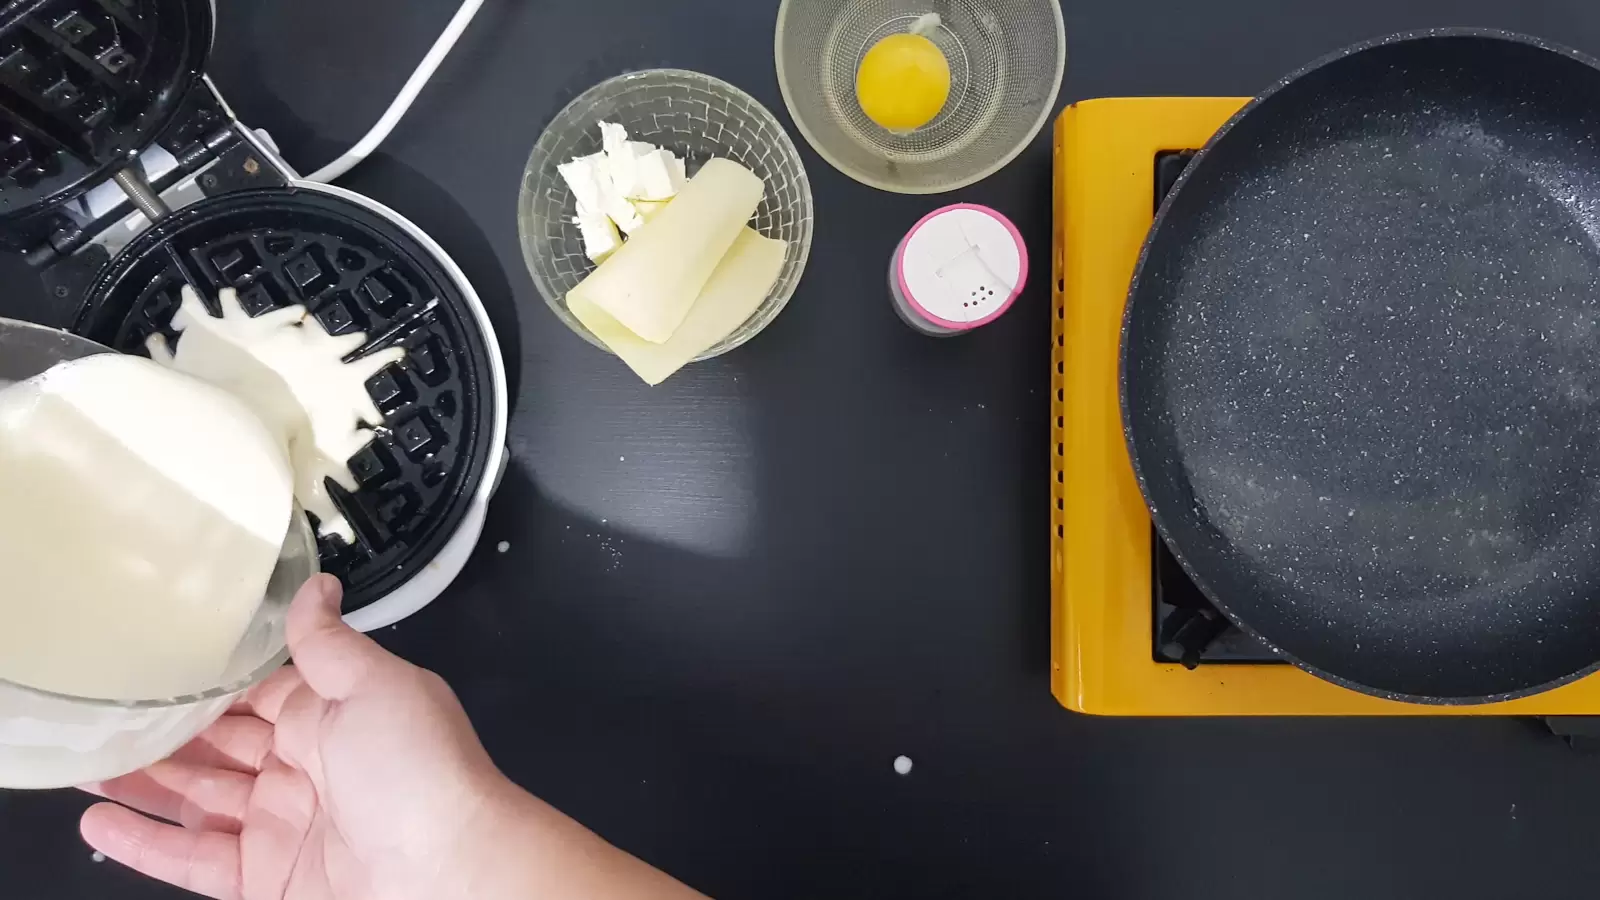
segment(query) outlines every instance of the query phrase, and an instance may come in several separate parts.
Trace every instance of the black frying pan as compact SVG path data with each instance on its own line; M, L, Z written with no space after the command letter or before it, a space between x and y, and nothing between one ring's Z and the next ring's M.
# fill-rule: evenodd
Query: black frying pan
M1237 115L1192 163L1157 217L1132 287L1122 339L1121 396L1133 465L1157 526L1195 582L1235 622L1314 674L1369 693L1423 702L1485 702L1538 692L1594 670L1600 662L1600 70L1588 57L1537 40L1496 32L1454 29L1389 37L1350 48L1290 76Z

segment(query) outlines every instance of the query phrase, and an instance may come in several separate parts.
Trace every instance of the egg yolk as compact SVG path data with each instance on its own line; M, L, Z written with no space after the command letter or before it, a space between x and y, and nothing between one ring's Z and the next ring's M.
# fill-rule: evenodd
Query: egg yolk
M946 57L933 41L922 35L903 33L886 36L870 48L858 68L856 83L858 101L867 117L880 126L894 132L909 132L926 125L938 116L949 98L951 83L950 69Z

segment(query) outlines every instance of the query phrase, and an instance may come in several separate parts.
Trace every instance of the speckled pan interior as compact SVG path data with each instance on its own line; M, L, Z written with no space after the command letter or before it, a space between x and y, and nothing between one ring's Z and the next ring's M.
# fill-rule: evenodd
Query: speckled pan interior
M1600 68L1576 53L1518 36L1466 29L1393 36L1351 48L1289 77L1242 112L1189 168L1162 210L1145 248L1124 323L1121 390L1133 463L1157 525L1193 579L1231 618L1316 675L1371 693L1427 702L1481 702L1536 692L1592 671L1600 659L1600 156Z

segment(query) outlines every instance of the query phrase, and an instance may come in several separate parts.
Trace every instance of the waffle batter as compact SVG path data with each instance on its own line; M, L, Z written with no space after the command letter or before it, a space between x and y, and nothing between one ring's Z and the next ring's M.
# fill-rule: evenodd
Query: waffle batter
M290 306L251 317L241 308L235 289L225 288L218 293L222 317L211 316L192 288L183 287L181 306L171 325L181 333L175 353L160 334L152 335L147 344L152 359L225 389L248 405L266 424L289 455L296 478L295 493L302 507L317 517L321 535L338 535L348 544L356 543L353 530L334 504L325 486L329 478L353 493L359 488L348 467L348 460L371 442L382 419L364 384L382 368L405 358L401 348L384 349L347 364L342 358L367 343L364 333L330 336L302 305Z

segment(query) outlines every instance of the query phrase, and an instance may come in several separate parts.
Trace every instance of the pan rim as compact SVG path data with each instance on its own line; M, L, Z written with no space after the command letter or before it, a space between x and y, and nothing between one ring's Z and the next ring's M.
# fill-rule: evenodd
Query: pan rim
M1204 143L1163 199L1141 244L1124 303L1118 339L1118 404L1124 440L1138 488L1158 536L1196 587L1230 622L1283 660L1321 679L1356 692L1394 701L1427 706L1474 706L1510 701L1548 692L1600 672L1600 659L1568 675L1516 690L1482 695L1440 696L1393 691L1364 684L1309 663L1284 650L1237 614L1196 570L1185 551L1174 542L1167 518L1150 502L1150 484L1133 433L1128 395L1129 338L1134 303L1154 242L1176 196L1200 168L1200 164L1245 116L1292 84L1330 64L1365 51L1406 42L1446 38L1483 38L1525 45L1552 52L1600 71L1600 59L1571 47L1536 36L1503 29L1469 26L1445 26L1401 31L1370 38L1331 51L1281 77L1239 109Z

